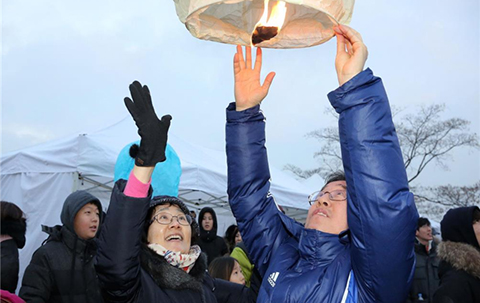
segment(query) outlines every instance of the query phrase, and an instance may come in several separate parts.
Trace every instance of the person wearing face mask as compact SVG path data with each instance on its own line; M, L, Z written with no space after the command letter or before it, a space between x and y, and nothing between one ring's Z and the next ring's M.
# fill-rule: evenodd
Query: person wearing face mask
M103 296L106 302L142 302L228 303L255 302L255 296L245 286L213 278L207 273L207 258L196 243L199 231L198 224L190 217L190 212L183 202L175 196L179 188L168 188L152 189L151 184L155 166L162 172L163 164L169 160L170 154L166 154L168 129L170 125L171 116L165 115L160 119L156 116L148 88L135 81L129 86L132 98L125 98L125 104L136 123L141 140L139 145L131 145L130 154L134 161L133 169L129 174L128 180L120 179L116 182L112 194L110 204L102 232L99 239L99 247L96 268L98 274ZM151 197L154 190L164 193ZM181 173L175 176L178 182ZM166 170L163 175L171 175Z
M433 297L433 303L476 303L480 302L480 208L476 206L453 208L445 214L441 222L441 229L442 241L438 246L438 255L440 259L439 271L440 285Z
M228 248L224 239L217 235L217 219L215 211L209 207L205 207L200 211L199 215L200 237L198 241L199 246L201 247L202 251L206 253L208 258L208 265L216 258L224 255L229 253Z
M414 250L415 229L418 215L410 189L386 93L381 80L369 69L363 70L368 52L359 33L343 24L333 28L337 39L336 71L340 87L328 95L331 104L339 114L339 136L345 174L336 174L328 178L322 189L309 197L310 207L304 227L281 212L270 192L270 176L265 143L265 129L266 119L260 107L262 101L266 96L275 74L270 72L261 85L262 50L257 48L256 59L253 65L250 47L245 47L245 57L239 45L233 61L235 84L235 101L227 107L226 144L228 171L228 195L230 205L251 258L263 278L258 297L258 302L314 302L331 303L376 302L401 303L405 302L413 276L415 259ZM302 100L291 100L292 109L303 108Z

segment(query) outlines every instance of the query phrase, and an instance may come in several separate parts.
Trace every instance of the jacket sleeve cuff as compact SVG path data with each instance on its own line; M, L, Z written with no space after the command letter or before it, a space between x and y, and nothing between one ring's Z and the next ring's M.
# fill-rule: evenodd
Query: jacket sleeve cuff
M348 96L355 96L354 92L360 89L376 84L377 82L381 82L381 79L373 75L372 69L368 68L367 69L358 74L354 77L335 90L329 93L328 97L331 104L335 109L338 114L345 110L351 107L363 102L362 99L350 98Z
M227 122L234 123L241 123L251 121L259 120L263 120L264 118L262 111L260 109L260 104L242 111L236 111L236 107L235 102L231 102L228 106L226 110L227 118Z

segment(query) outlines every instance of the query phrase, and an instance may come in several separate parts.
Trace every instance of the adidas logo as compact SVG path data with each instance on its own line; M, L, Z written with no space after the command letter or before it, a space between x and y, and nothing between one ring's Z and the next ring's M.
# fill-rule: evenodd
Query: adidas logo
M270 275L267 280L268 280L268 281L272 287L275 287L276 281L279 275L279 272L275 272L271 274Z

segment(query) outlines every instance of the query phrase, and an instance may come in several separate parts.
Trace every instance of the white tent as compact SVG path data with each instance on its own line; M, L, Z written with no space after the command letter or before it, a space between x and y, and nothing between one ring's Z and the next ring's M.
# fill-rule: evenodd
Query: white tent
M52 226L60 223L60 213L65 198L74 191L80 189L88 190L100 199L105 211L108 206L110 194L113 184L114 165L118 154L124 146L139 139L133 120L129 116L113 125L90 134L82 134L46 143L3 155L0 160L0 200L12 202L18 205L27 215L27 244L20 252L20 269L21 275L30 261L32 255L46 237L41 231L41 224ZM218 235L222 235L227 226L235 222L228 205L226 192L227 182L226 156L224 151L212 150L186 142L169 132L169 143L176 151L181 161L182 173L179 189L179 198L186 202L189 208L197 211L206 206L214 207L219 218ZM308 207L307 197L310 191L297 181L279 170L271 167L271 191L277 203L283 207L287 214L302 222L305 219Z

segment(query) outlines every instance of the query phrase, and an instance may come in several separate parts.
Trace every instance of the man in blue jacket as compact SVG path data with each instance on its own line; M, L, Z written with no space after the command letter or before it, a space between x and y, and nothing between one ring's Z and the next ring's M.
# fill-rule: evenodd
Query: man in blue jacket
M256 266L264 277L257 302L366 302L381 302L392 303L405 301L414 271L414 233L418 216L408 184L398 140L392 120L388 100L381 79L374 76L370 69L363 70L368 53L360 35L349 27L341 25L334 28L337 39L337 52L335 64L340 87L328 95L331 104L339 114L339 132L345 176L334 176L312 200L305 226L298 223L281 213L269 192L270 178L265 143L265 118L260 109L260 103L266 96L275 74L270 72L261 86L260 79L262 53L258 48L254 66L248 46L244 57L240 46L234 58L235 90L235 101L227 109L226 144L228 167L228 193L231 207L236 218L244 241Z

